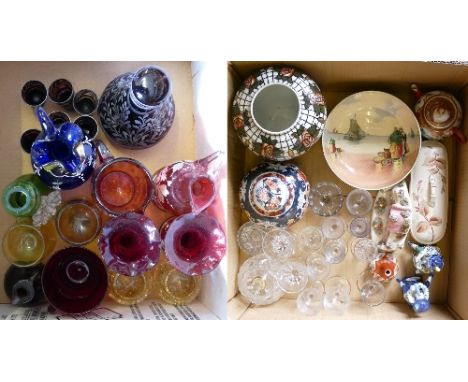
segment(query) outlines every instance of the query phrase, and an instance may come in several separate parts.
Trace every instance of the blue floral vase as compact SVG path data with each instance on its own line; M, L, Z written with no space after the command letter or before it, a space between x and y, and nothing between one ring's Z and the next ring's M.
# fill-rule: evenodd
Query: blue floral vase
M37 107L36 113L42 128L42 132L38 135L31 148L31 162L34 171L47 186L54 189L72 189L81 185L91 176L96 158L95 148L92 144L84 135L80 127L72 123L64 123L60 127L56 127L47 115L42 107Z
M169 76L161 69L154 66L147 66L134 73L127 73L119 76L110 82L105 89L99 101L98 108L98 113L103 130L114 143L129 149L145 149L158 143L166 134L172 126L175 115L175 107L172 95L172 86Z

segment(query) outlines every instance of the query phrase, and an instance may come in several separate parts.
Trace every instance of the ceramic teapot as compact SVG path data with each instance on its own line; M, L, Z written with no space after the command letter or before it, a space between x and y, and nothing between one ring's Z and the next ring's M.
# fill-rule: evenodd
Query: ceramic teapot
M72 123L65 123L58 127L56 127L42 107L37 107L36 112L37 116L42 128L42 132L38 135L31 148L31 161L34 171L39 177L48 187L56 189L72 189L81 185L91 176L96 158L95 150L92 144L84 135L80 127Z
M402 279L396 279L403 292L403 297L416 313L422 313L428 311L430 307L430 291L429 289L434 275L430 274L425 282L420 276L412 276L406 277Z
M411 90L417 99L417 103L414 107L414 111L419 122L422 133L425 138L440 140L455 134L456 139L461 143L466 143L466 138L459 128L462 121L462 109L459 103L452 94L442 91L433 91L423 94L416 84L411 84Z
M414 252L413 262L417 273L419 274L422 273L431 274L435 272L439 272L443 269L444 265L444 260L442 256L440 248L433 246L418 245L418 244L408 241L408 245L411 247Z

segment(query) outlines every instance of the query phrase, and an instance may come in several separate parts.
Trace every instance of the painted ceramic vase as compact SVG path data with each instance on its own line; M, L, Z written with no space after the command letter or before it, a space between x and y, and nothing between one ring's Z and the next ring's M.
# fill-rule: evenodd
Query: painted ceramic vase
M146 207L152 199L154 195L154 187L151 175L144 165L135 159L123 157L114 158L102 141L96 139L95 143L100 157L103 163L101 167L96 171L92 179L92 193L98 207L111 216L115 216L129 212L143 212Z
M154 66L146 66L133 73L127 73L119 76L109 83L100 97L98 107L98 113L103 130L113 142L128 149L145 149L158 143L166 134L172 126L175 115L175 107L172 94L172 87L170 78L162 69Z
M305 174L295 164L283 164L279 163L263 162L249 171L244 177L241 183L240 190L240 201L241 207L245 212L251 221L259 223L265 223L279 227L289 226L302 218L306 211L309 203L309 198L310 186Z
M99 239L98 246L103 259L109 270L127 276L135 276L143 273L155 266L159 259L160 255L160 236L158 231L151 219L141 214L133 213L126 213L110 220L103 226L102 233Z
M414 111L419 123L422 133L425 138L438 140L455 135L456 139L461 143L466 143L466 138L460 130L463 115L461 105L452 94L442 91L433 91L423 94L416 84L412 84L411 89L417 100Z
M433 140L423 142L417 162L411 173L410 191L412 206L411 234L416 241L423 244L433 244L439 241L444 237L446 230L448 217L449 193L448 174L448 158L446 149L442 144Z
M204 212L197 214L187 214L179 216L171 221L165 233L164 244L165 253L168 261L174 268L183 273L190 276L194 276L206 274L214 270L218 265L226 253L226 239L224 231L218 221L213 217Z
M333 110L328 117L322 138L322 145L325 158L331 170L344 182L355 188L374 190L389 188L402 181L410 172L416 161L421 143L421 136L417 119L411 109L400 99L390 94L378 91L365 91L350 95L341 101Z
M414 276L406 277L402 279L395 279L398 283L402 290L403 296L405 300L416 313L422 313L428 311L430 307L430 285L431 285L433 277L431 273L426 280L427 281L423 281L422 277L418 276Z
M30 267L18 267L14 265L10 266L5 274L4 281L4 288L7 295L10 299L12 305L23 306L32 306L43 302L44 296L41 281L41 277L44 266L42 264L38 264Z
M31 217L39 208L41 204L41 196L50 192L46 185L42 182L38 176L34 174L29 174L21 176L5 187L2 197L2 202L6 211L13 216L18 217Z
M390 255L384 255L384 256L375 260L371 264L371 270L373 277L379 281L384 282L389 281L395 278L399 270L399 266L396 258Z
M411 203L407 186L404 181L389 189L380 190L376 196L372 213L371 234L372 240L377 243L379 249L386 252L391 252L404 247L405 241L410 228L412 212Z
M259 70L245 79L235 96L232 108L233 125L241 141L254 153L267 159L280 161L289 160L306 153L321 136L327 116L327 111L324 98L318 86L309 76L298 69L291 67L267 67Z
M408 241L408 245L411 247L414 252L413 263L417 274L425 273L426 274L432 274L436 272L440 272L444 266L444 260L440 248L433 246L429 246L419 245L415 243Z
M223 164L223 154L219 151L197 161L179 161L163 168L154 176L155 192L155 203L158 208L173 214L179 215L192 212L197 214L210 206L216 195L218 187L218 180L219 172Z
M69 247L58 251L49 259L44 268L42 275L42 285L46 298L51 305L62 312L71 313L82 313L90 310L99 305L106 293L108 280L106 269L103 263L97 255L88 249L81 247Z
M42 131L31 146L31 161L34 171L48 187L56 189L72 189L81 185L91 176L96 158L95 150L92 144L84 135L80 127L72 123L65 123L56 128L42 107L37 107L36 112L37 116L42 127Z

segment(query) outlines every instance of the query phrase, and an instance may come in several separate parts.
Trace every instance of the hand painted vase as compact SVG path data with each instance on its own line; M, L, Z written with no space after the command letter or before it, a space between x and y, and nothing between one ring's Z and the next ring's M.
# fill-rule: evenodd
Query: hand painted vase
M41 204L41 196L50 192L46 185L42 182L38 176L34 174L28 174L19 177L11 183L7 185L3 192L2 201L6 211L13 216L18 217L32 217L34 213L38 210Z
M403 292L403 296L405 300L416 313L422 313L428 311L430 307L430 286L432 282L433 275L431 273L425 281L419 276L414 276L406 277L401 280L400 279L396 279Z
M429 246L419 245L415 243L408 241L408 245L411 247L414 252L413 263L417 274L432 274L436 272L440 272L444 266L444 260L440 248L433 246Z
M172 95L172 87L170 78L162 69L154 66L146 66L133 73L128 73L118 76L108 84L100 98L98 106L98 113L103 130L114 143L129 149L145 149L159 142L171 128L175 115L175 107Z
M433 91L423 94L416 84L412 84L411 89L417 100L414 111L419 123L422 133L425 138L439 140L454 135L460 143L466 143L466 138L460 129L463 116L461 106L457 99L452 94L442 91Z
M411 225L412 209L407 184L403 181L389 189L379 190L376 196L372 213L371 234L372 240L377 243L378 247L381 251L390 252L403 248Z
M152 288L154 292L160 299L169 304L178 305L185 305L190 303L197 297L200 292L201 286L201 276L193 276L180 272L167 262L162 262L157 265L151 275L152 281Z
M217 193L219 172L223 164L223 153L218 151L202 159L195 161L180 161L165 167L156 174L154 179L155 187L155 204L161 209L174 214L179 215L192 212L199 213L208 207L213 201Z
M246 78L235 95L232 110L233 125L239 137L246 147L256 154L266 159L282 161L289 160L305 153L318 141L321 136L327 116L327 111L324 98L318 86L308 75L296 68L290 67L269 67L263 68Z
M165 234L164 246L167 259L172 266L184 274L192 276L201 275L211 272L216 268L224 256L226 251L226 240L224 231L216 219L206 213L194 214L191 213L179 216L170 222L170 224Z
M411 234L415 241L424 244L434 244L441 240L444 236L446 231L448 219L449 195L448 183L449 169L447 150L443 144L437 141L431 140L422 143L421 150L415 165L411 173L410 192L412 204Z
M306 212L309 202L309 198L310 186L305 174L295 164L284 164L267 162L263 162L249 171L244 177L241 183L240 190L240 201L241 207L245 212L250 220L257 223L264 223L279 227L289 226L302 218Z
M158 231L153 222L144 215L135 213L126 213L110 220L105 224L102 230L98 245L104 261L110 271L127 276L135 276L143 273L155 266L159 259L160 255L160 236Z
M36 139L31 148L31 161L34 171L48 187L56 189L72 189L81 185L91 176L96 158L95 150L91 142L84 136L80 127L72 123L65 123L56 128L42 107L37 107L36 112L37 116L42 127L42 132Z
M55 308L63 312L70 313L82 313L90 310L99 305L106 293L108 280L106 269L103 263L97 255L88 249L81 247L68 247L57 252L49 259L44 268L42 275L42 284L45 296L49 303Z
M92 193L98 207L109 215L114 216L130 212L143 212L146 207L153 197L154 193L154 187L151 175L144 165L135 159L122 157L114 158L108 149L102 141L96 139L95 143L100 157L103 163L101 167L96 171L92 179Z
M371 272L374 278L379 281L384 282L389 281L396 277L399 271L399 267L397 259L389 254L388 254L374 260L371 264Z
M41 281L41 277L44 266L42 264L38 264L30 267L18 267L14 265L10 266L5 274L4 281L4 288L7 295L10 299L12 305L23 306L31 306L39 304L43 302L44 296Z

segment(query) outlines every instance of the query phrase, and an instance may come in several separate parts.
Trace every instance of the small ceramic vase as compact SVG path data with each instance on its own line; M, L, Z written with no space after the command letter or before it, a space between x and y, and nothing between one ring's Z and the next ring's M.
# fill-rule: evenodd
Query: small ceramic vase
M414 111L419 123L423 136L428 139L434 139L438 140L454 135L460 143L466 143L466 138L460 130L463 115L461 105L452 94L442 91L433 91L423 94L416 84L411 84L411 90L417 99L417 103L414 107Z
M327 114L324 98L316 83L307 75L298 69L290 67L270 67L262 69L246 78L237 92L233 102L232 113L234 127L240 139L250 150L266 159L282 161L289 160L305 153L318 141L322 133Z
M38 264L30 267L18 267L14 265L10 266L5 274L4 281L4 288L7 295L10 299L12 305L23 306L31 306L39 304L43 302L44 296L41 283L41 277L44 266L42 264Z
M48 261L45 266L42 275L42 284L45 296L50 304L55 308L66 313L81 313L89 311L98 305L104 297L107 289L108 279L106 270L104 264L96 254L86 248L80 247L69 247L56 252Z
M432 140L423 142L418 159L411 173L410 191L412 206L411 233L414 239L423 244L433 244L441 240L444 236L446 231L448 216L449 197L448 170L448 157L446 148L441 143Z
M408 241L408 245L411 247L414 252L413 263L417 274L432 274L436 272L440 272L444 266L444 260L440 248L433 246L429 246L419 245L412 242Z
M223 164L223 153L218 151L202 159L195 161L180 161L165 167L158 172L154 177L155 191L155 203L157 207L165 211L178 215L191 212L198 213L210 206L216 196L218 187L218 176Z
M7 229L3 237L3 253L9 262L19 267L28 267L39 263L45 257L51 253L56 243L56 237L52 233L36 227L32 225L31 219L23 218Z
M412 276L406 277L401 280L400 279L396 279L403 292L403 296L405 300L416 313L422 313L428 311L430 308L430 286L432 282L433 275L431 273L424 282L421 276Z
M3 206L8 213L16 217L32 217L34 213L38 210L41 204L41 196L50 192L46 185L42 182L38 176L34 174L27 174L20 177L5 187L2 197Z
M124 213L133 212L143 212L146 207L153 197L154 193L154 187L151 175L147 169L138 161L134 159L122 157L118 158L114 158L102 141L96 139L95 143L103 164L95 173L92 179L92 193L98 207L111 216L116 216Z
M371 264L371 270L373 277L379 281L384 282L389 281L396 277L399 270L399 266L396 258L388 254L374 260Z
M252 303L258 305L269 305L279 300L284 295L284 291L281 290L276 279L275 270L276 269L275 260L266 257L262 255L258 255L250 258L242 264L239 270L237 278L239 290L242 296Z
M58 127L54 125L42 107L37 107L36 112L37 116L42 127L42 131L31 146L31 161L34 171L48 187L56 189L72 189L81 185L91 176L96 159L95 150L92 144L83 134L80 128L76 125L72 123L65 123Z
M390 189L380 190L377 194L374 204L371 227L371 238L378 244L378 248L383 251L391 252L404 247L405 241L411 225L412 208L408 190L406 183L403 181Z
M98 246L104 261L110 271L127 276L135 276L143 273L155 266L159 259L160 255L160 236L158 231L153 222L147 217L141 214L133 213L126 213L110 220L103 226L102 233L99 239Z
M179 305L186 305L192 302L199 295L201 288L201 276L191 276L183 273L174 268L167 262L161 262L152 272L152 290L154 290L158 297L168 304Z
M224 231L218 221L213 217L205 213L199 214L187 214L179 216L171 222L165 235L164 244L165 251L168 261L174 268L187 275L193 276L206 274L214 270L218 265L224 256L226 251L226 240Z
M115 301L120 304L127 305L131 305L139 303L145 299L148 295L149 289L145 274L142 274L134 276L128 276L116 273L110 272L108 276L108 295Z
M173 123L175 115L175 107L172 94L172 87L170 78L162 69L154 66L146 66L133 73L127 73L119 76L110 82L104 90L99 100L98 113L103 130L113 142L130 149L144 149L155 145L167 134Z
M307 210L310 187L309 183L305 175L296 165L264 162L249 171L244 177L241 183L240 190L240 199L241 207L245 212L251 221L260 223L261 222L279 227L289 226L302 218Z
M78 246L87 244L94 240L101 230L101 218L98 210L91 205L92 204L85 200L75 199L67 202L60 207L55 219L57 232L63 240L72 245Z

